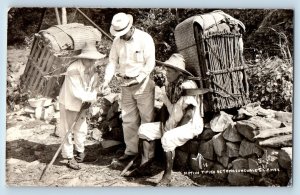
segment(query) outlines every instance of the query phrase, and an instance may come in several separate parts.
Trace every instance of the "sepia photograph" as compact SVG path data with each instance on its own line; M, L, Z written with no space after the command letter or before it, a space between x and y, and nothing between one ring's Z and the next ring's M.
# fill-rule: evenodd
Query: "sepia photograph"
M257 9L179 8L86 8L64 7L11 7L7 13L6 120L6 138L5 173L6 185L12 187L43 186L60 187L217 187L236 186L293 187L293 133L294 45L294 9Z

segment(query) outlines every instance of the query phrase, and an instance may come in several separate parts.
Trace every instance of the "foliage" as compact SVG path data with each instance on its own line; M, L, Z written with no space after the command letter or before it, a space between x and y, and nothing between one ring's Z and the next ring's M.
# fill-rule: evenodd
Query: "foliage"
M276 58L268 58L263 60L259 63L258 67L248 72L250 73L249 79L250 93L249 95L252 102L260 102L262 107L277 110L288 111L292 111L293 93L293 69L292 62L275 57Z

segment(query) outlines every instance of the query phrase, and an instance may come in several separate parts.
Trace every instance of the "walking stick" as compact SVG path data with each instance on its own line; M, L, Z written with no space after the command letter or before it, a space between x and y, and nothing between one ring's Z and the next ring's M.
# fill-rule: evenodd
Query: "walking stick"
M39 180L41 181L43 177L50 168L56 159L61 150L64 143L66 142L67 138L72 131L75 126L77 122L80 117L81 114L86 108L85 109L83 105L80 110L77 114L75 120L72 125L70 129L69 129L65 135L65 136L61 144L57 150L55 154L49 164L44 168Z

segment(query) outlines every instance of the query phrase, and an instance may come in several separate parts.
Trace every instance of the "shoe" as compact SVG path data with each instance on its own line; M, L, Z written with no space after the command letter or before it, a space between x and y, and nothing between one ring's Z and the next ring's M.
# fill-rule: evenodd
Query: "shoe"
M68 159L67 166L68 167L75 170L80 170L81 168L81 167L78 163L73 157L72 159Z
M132 159L136 156L134 155L129 155L125 154L117 159L120 161L127 161Z
M80 152L76 151L76 154L74 158L75 158L75 159L78 163L82 163L83 162L86 155L86 153L84 152Z

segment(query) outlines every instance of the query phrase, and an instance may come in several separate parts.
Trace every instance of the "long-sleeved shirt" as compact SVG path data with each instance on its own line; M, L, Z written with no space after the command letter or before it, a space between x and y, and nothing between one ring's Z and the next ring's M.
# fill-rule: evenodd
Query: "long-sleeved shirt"
M115 73L125 76L132 77L136 77L136 80L139 82L143 81L152 71L155 65L155 47L154 42L151 36L147 33L136 28L132 37L129 41L126 41L117 36L114 40L110 51L109 58L109 62L106 68L106 71L104 79L109 82Z
M71 64L67 69L67 70L65 74L65 79L59 94L59 103L60 103L64 105L66 109L73 111L79 111L83 102L90 102L95 101L97 96L97 92L93 88L93 82L95 79L95 75L93 70L92 72L92 67L90 68L86 68L83 64L81 60L77 60Z

